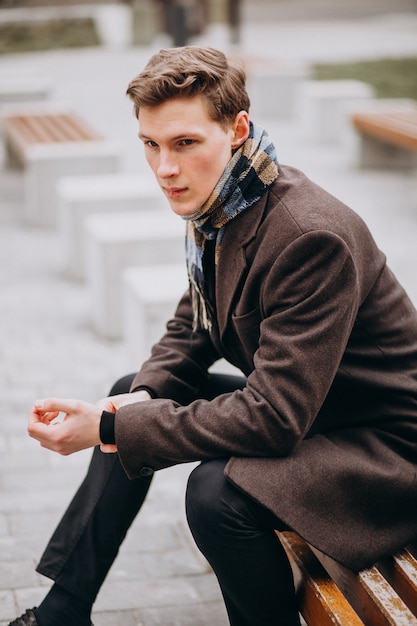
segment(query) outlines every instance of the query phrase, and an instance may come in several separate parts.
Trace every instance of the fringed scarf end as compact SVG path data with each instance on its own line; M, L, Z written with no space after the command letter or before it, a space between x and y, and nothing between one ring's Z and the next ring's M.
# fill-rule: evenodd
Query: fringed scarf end
M195 284L191 284L190 288L191 292L191 296L193 315L193 331L195 332L202 329L211 332L212 328L212 322L209 316L204 298L198 288Z

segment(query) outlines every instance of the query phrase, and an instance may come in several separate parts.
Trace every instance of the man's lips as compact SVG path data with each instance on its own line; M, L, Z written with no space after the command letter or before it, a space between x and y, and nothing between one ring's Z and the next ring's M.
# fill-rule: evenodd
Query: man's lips
M171 199L175 199L179 197L184 194L187 189L186 187L163 187L164 192L167 196L167 197Z

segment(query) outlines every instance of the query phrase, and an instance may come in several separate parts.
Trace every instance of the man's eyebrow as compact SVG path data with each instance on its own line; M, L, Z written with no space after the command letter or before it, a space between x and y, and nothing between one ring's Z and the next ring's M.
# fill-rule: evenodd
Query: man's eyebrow
M184 139L189 139L195 137L200 137L201 133L197 131L193 130L192 130L188 132L182 132L177 135L170 137L169 136L169 141L176 141ZM138 135L139 139L144 140L150 140L154 141L151 137L146 134L139 131Z

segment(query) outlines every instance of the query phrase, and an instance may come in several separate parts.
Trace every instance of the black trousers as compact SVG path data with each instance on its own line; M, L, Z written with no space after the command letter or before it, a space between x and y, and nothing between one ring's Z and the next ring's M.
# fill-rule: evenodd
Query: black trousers
M216 460L201 464L191 474L187 488L186 505L188 522L196 543L211 565L218 579L232 626L299 626L291 570L285 552L273 532L274 528L283 528L282 523L269 512L230 484L224 477L224 466L228 460ZM117 454L103 454L98 447L94 451L86 476L52 536L37 568L38 572L50 578L66 590L89 602L93 603L133 520L141 508L151 483L151 477L128 480ZM243 386L245 382L241 377L212 375L203 396L209 398ZM118 380L109 395L129 392L133 374Z

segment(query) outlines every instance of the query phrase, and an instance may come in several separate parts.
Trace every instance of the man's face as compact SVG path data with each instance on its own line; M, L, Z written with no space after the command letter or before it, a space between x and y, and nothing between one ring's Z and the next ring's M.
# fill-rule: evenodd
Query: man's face
M139 136L145 146L145 156L161 188L168 199L173 212L182 216L190 216L200 208L208 198L216 185L232 155L232 151L235 146L235 133L232 127L227 130L209 117L206 104L202 96L198 96L191 98L175 98L156 106L139 108Z

